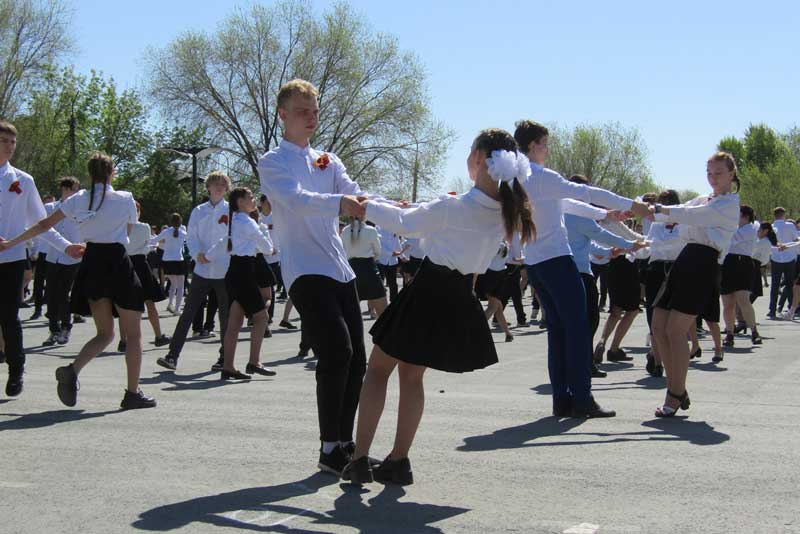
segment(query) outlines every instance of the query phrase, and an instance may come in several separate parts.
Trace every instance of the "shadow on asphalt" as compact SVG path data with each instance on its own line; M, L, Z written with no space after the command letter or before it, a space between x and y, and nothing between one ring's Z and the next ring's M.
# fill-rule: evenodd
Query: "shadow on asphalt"
M42 428L61 423L65 423L101 417L111 414L119 413L124 411L120 409L101 412L86 412L82 410L73 410L63 409L37 413L23 414L12 414L4 413L0 414L4 416L17 416L17 418L12 420L0 422L0 431L11 430L22 430Z
M669 419L657 419L643 422L642 426L654 429L635 432L569 432L584 423L587 419L563 418L549 416L532 422L495 431L490 434L464 438L464 443L456 450L467 452L478 452L531 447L564 446L578 446L594 444L653 441L684 441L697 445L717 445L730 440L729 435L716 431L707 422L689 421L684 415ZM536 440L568 435L569 441Z
M223 380L219 379L219 371L210 371L186 375L179 375L174 373L174 371L162 371L158 372L152 377L148 377L140 379L140 384L171 384L171 386L162 389L165 391L204 390L241 383L245 383L253 381L265 381L261 379L243 381L241 380ZM217 379L211 378L213 374Z
M378 494L354 486L342 484L335 487L340 494L332 495L324 490L340 481L329 474L317 473L303 480L276 485L250 488L196 498L151 509L142 513L132 526L140 530L157 531L168 531L188 526L194 523L204 523L223 527L262 532L276 532L298 534L317 534L324 531L314 529L313 524L322 528L327 525L348 526L365 534L404 533L437 534L443 532L432 524L470 511L464 508L398 501L406 494L402 487L373 485ZM314 496L318 496L312 509L280 503L289 499ZM292 527L291 520L303 516L307 527ZM364 494L375 495L365 501Z

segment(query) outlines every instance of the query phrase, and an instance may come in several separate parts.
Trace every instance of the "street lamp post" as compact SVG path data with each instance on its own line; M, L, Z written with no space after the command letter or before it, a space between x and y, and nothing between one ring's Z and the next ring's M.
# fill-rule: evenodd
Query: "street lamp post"
M192 209L197 205L197 164L198 160L222 151L223 149L217 146L202 146L180 147L176 147L165 146L158 150L174 152L183 156L192 158L192 178L191 182L192 188L191 192L192 196Z

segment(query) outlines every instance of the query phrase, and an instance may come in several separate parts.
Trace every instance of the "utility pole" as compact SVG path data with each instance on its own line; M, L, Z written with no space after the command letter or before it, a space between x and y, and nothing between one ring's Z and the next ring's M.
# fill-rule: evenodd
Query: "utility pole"
M198 160L222 151L222 147L212 146L171 147L168 146L157 149L163 151L168 151L176 153L184 157L192 157L192 174L191 185L192 209L197 205L197 183L198 179L197 172L197 164Z

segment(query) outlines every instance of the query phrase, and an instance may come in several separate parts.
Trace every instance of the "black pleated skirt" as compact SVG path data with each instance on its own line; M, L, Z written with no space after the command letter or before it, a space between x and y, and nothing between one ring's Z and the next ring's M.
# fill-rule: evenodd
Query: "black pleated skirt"
M714 316L719 317L720 271L718 262L719 252L711 247L695 243L689 243L682 250L668 274L665 289L656 301L655 306L669 310L673 309L689 315L699 315L708 320L713 320Z
M419 258L414 257L410 257L409 260L403 263L401 269L404 273L414 276L417 272L423 260Z
M256 263L255 267L256 271L256 282L259 288L265 288L274 286L276 283L276 279L272 270L262 253L258 253L256 256Z
M185 260L176 261L172 261L162 260L161 265L163 270L166 275L173 275L186 276L188 271L187 270L187 266Z
M753 271L752 276L751 297L759 297L763 296L763 284L762 280L761 271L762 265L760 261L753 259Z
M144 294L141 282L130 258L127 254L125 246L119 243L88 243L74 283L71 295L71 309L73 313L86 316L90 315L89 300L111 299L115 306L127 310L144 312Z
M721 268L721 294L724 295L733 293L737 291L744 290L751 291L753 283L753 272L754 266L752 257L744 255L734 254L728 254L725 259Z
M616 306L625 311L633 311L639 309L640 300L639 267L636 263L629 262L625 256L619 256L610 261L608 270L606 274L606 278L611 307Z
M657 300L659 293L666 289L666 285L667 276L675 262L667 261L653 261L648 263L645 276L645 296L647 308L651 308Z
M374 258L350 258L349 263L356 276L356 283L359 301L378 299L385 297L386 293L385 289L381 280L378 268Z
M165 300L167 296L159 282L156 280L148 263L145 254L129 256L134 267L135 272L139 278L143 291L143 297L145 301L159 302Z
M245 313L249 316L264 310L266 307L257 282L257 260L255 256L238 256L232 255L230 259L229 267L225 277L226 288L228 293L228 299L231 304L235 301L244 309Z
M472 289L472 274L464 275L454 270L435 264L425 258L414 278L396 297L377 320L370 331L374 344L378 346L387 354L406 363L428 367L447 372L462 373L484 368L498 362L496 350L483 309Z
M491 296L503 301L506 291L507 275L505 270L494 270L488 269L486 272L478 276L476 282L475 290L478 296L484 298Z

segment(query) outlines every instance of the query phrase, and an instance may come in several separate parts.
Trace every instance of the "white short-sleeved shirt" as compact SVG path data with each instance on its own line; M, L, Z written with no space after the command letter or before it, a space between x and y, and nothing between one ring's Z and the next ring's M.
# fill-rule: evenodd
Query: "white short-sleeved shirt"
M82 190L62 202L60 209L66 216L75 220L78 225L82 241L96 243L119 243L123 245L128 245L128 225L137 223L137 215L136 208L132 194L125 191L115 191L110 184L94 184L94 198L93 207L89 211L90 190ZM101 201L105 186L105 198Z
M183 248L187 238L187 231L182 227L178 228L177 237L175 235L175 227L169 227L163 231L157 236L156 241L163 241L162 247L164 251L163 261L183 261Z
M347 225L342 232L341 237L345 252L348 258L379 258L381 253L381 244L379 235L376 229L368 225L357 226Z

